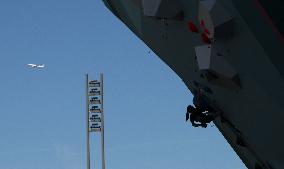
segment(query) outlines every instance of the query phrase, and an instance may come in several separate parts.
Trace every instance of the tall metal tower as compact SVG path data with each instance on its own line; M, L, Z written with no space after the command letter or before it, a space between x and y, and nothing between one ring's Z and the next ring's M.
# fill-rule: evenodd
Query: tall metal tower
M101 139L101 156L102 162L101 160L102 165L102 169L105 169L105 159L104 138L104 122L103 91L103 75L101 72L100 76L100 80L89 80L88 75L87 73L86 76L86 128L87 140L86 138L87 144L87 169L90 169L91 165L90 160L90 134L93 134L100 133Z

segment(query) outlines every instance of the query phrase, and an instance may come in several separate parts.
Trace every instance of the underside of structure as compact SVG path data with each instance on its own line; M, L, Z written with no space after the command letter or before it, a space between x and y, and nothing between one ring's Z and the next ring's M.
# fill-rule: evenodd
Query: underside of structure
M193 95L197 95L198 91L202 91L201 97L206 100L207 104L218 112L223 114L213 121L225 138L249 169L284 169L284 137L283 133L284 127L283 121L284 117L284 43L283 35L284 29L284 1L278 0L269 3L263 0L251 0L247 1L233 0L104 0L105 5L142 40L182 79Z

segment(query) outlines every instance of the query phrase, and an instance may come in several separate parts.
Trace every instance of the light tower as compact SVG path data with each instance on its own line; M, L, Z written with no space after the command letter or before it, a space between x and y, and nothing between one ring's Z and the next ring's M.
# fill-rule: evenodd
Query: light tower
M86 138L87 144L87 169L90 169L91 165L90 160L90 134L93 134L100 133L101 139L101 156L102 162L101 160L102 165L102 169L105 169L105 159L104 138L104 122L103 91L103 75L101 72L100 76L100 80L89 80L88 75L87 73L86 76L86 130L87 140Z

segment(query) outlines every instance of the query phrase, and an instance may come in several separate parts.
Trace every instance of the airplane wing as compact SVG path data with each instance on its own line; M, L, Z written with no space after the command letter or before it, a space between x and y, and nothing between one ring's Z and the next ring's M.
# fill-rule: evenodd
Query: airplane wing
M35 67L40 68L44 68L45 66L43 63L42 65L38 65Z

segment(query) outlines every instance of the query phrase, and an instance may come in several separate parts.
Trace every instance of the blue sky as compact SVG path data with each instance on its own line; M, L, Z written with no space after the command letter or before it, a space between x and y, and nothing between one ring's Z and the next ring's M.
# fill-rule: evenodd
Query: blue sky
M244 169L245 167L232 149L215 127L210 127L206 129L192 128L190 124L184 121L185 108L192 100L191 94L178 76L152 52L148 53L150 49L140 40L124 25L108 11L100 0L83 0L79 1L71 0L0 0L0 75L1 79L0 98L0 131L1 135L0 144L0 169L86 169L85 153L85 92L84 76L86 72L94 79L98 78L99 73L103 71L105 78L105 100L106 166L113 169L208 169ZM35 70L27 68L26 63L45 63L47 68L40 70ZM93 143L92 148L97 149L98 145ZM98 162L98 153L93 159ZM98 141L98 136L93 139Z

